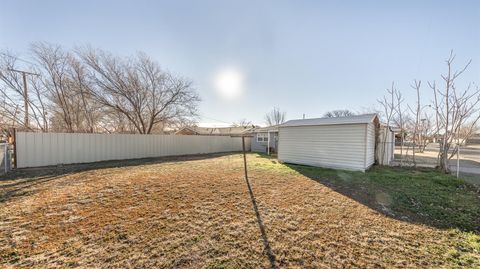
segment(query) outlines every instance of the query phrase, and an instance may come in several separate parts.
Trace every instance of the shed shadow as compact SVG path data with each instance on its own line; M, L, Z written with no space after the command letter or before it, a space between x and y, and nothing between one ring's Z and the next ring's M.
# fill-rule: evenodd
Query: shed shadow
M480 190L474 186L456 178L442 174L432 169L410 169L394 167L374 167L365 173L314 167L291 164L284 164L288 167L309 178L386 216L402 221L418 224L424 224L432 227L444 229L449 228L456 228L460 230L480 233Z

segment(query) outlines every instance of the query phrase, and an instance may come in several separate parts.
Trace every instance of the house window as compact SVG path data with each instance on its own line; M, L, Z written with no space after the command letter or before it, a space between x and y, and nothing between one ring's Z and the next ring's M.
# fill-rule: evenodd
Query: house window
M268 140L268 138L267 133L257 133L257 142L267 142Z

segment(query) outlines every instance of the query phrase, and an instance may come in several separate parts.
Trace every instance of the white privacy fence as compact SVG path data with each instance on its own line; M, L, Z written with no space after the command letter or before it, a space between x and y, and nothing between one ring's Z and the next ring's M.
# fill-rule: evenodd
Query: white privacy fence
M379 130L379 134L377 142L377 156L379 164L384 165L391 165L392 161L394 160L395 142L395 137L394 132L393 132L388 128L382 128Z
M50 165L82 163L110 160L132 159L154 157L229 152L242 150L242 137L218 136L160 135L120 134L92 134L70 133L42 133L16 132L16 160L18 168L46 166ZM250 139L245 137L246 150L250 150Z

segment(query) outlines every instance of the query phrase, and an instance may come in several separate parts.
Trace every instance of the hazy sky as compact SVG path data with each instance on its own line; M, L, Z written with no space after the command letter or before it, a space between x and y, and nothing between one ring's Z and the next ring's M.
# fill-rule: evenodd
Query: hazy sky
M373 107L393 80L410 100L415 92L409 87L413 79L438 80L445 70L444 61L452 48L456 52L458 66L472 59L472 63L461 82L480 81L480 1L373 1L115 1L6 1L0 0L0 46L23 54L31 42L42 41L63 45L67 48L88 44L111 51L116 54L128 56L140 51L146 52L171 72L192 79L203 100L200 106L201 123L232 122L244 118L263 124L263 115L275 106L287 111L287 119L300 118L304 112L307 117L318 117L328 110L346 108L357 111ZM218 84L233 83L240 94L232 94L227 98L216 90ZM219 82L218 75L226 72L231 80ZM424 100L430 100L430 90L425 87Z

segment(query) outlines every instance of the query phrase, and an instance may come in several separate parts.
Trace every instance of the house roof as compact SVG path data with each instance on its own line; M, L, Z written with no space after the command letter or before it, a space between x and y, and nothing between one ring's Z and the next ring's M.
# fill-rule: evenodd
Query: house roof
M261 132L278 132L278 125L273 125L275 126L261 127L256 127L248 130L246 131L252 133Z
M241 127L208 127L190 126L186 126L188 127L184 127L176 132L176 134L180 134L183 130L187 129L198 135L234 135L241 134L252 127L251 126Z
M329 125L352 124L367 124L374 121L374 119L378 117L377 114L362 114L364 115L359 115L343 117L327 117L323 118L303 119L291 120L286 122L279 126L280 128L283 127L307 126Z

